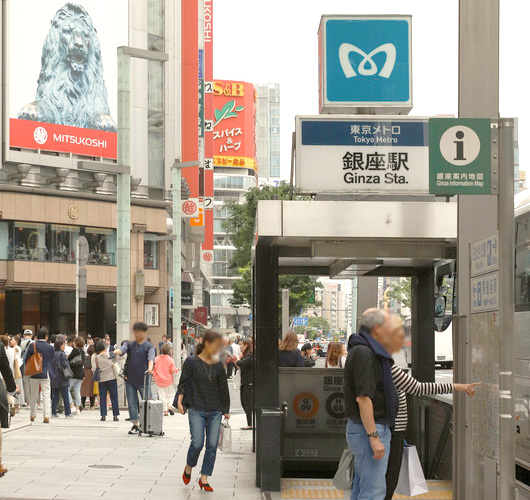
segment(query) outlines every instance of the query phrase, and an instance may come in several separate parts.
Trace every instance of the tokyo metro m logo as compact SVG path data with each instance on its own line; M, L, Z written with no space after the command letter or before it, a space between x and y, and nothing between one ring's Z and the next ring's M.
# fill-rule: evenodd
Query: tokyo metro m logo
M354 77L358 75L367 76L377 75L388 79L391 75L395 65L396 59L396 47L391 43L386 43L381 45L373 50L368 54L353 44L347 43L342 43L339 48L339 60L343 71L347 79ZM386 59L384 64L380 71L377 65L373 60L373 56L380 53L385 53ZM354 69L349 57L352 52L359 54L363 57L357 67L357 73Z

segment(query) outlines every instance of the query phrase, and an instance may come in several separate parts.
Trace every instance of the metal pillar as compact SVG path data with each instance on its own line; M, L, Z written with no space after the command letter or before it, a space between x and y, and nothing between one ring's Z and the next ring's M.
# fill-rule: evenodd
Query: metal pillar
M358 276L357 303L357 310L352 312L352 316L356 313L356 328L353 330L357 332L360 319L364 311L369 308L377 307L378 303L378 278L370 276Z
M165 53L124 46L117 48L118 71L118 165L114 172L111 169L109 173L116 173L117 179L117 293L116 311L117 331L117 340L118 346L122 341L130 339L130 307L131 285L130 232L131 228L130 205L131 194L130 183L131 177L130 173L131 159L130 155L131 133L131 58L136 58L161 62L167 61L169 56Z
M455 382L470 381L472 374L471 355L474 348L471 337L470 278L470 244L499 230L499 328L503 335L497 359L486 359L486 363L499 363L500 414L499 431L499 478L489 473L492 458L473 452L471 402L461 394L454 397L455 423L455 436L453 450L453 492L455 498L478 500L484 498L486 492L495 498L494 493L499 483L499 500L510 500L515 497L514 472L513 402L511 398L513 381L512 369L513 357L513 265L513 123L501 119L500 126L499 196L458 196L458 245L457 268L458 274L457 315L453 324L455 352ZM499 0L459 0L459 116L463 118L479 117L496 118L499 113ZM493 337L495 328L487 313L472 315L487 326L484 332L484 342ZM481 390L493 390L493 384Z
M427 268L418 270L417 276L412 277L412 322L411 326L412 334L412 375L419 380L423 382L435 382L435 366L434 307L434 268Z
M350 326L351 330L350 334L356 333L357 327L357 310L358 306L357 302L358 292L358 277L353 277L351 281L351 301L350 305L351 311L351 324Z
M514 319L515 289L514 276L515 264L514 259L515 233L514 210L514 119L500 119L499 124L499 190L498 203L499 263L499 302L500 330L502 334L499 351L499 449L500 477L499 500L507 500L515 496L515 422L513 417L515 412L513 394L514 332Z
M181 309L181 258L182 252L181 229L181 167L177 161L172 168L172 198L173 235L174 235L172 256L173 264L173 298L172 325L173 355L177 369L181 369L182 360L181 357L181 318L182 314Z
M280 445L281 423L281 414L279 410L278 336L278 261L277 250L271 246L264 246L258 245L255 250L254 263L254 282L259 285L255 287L255 338L256 342L255 351L255 374L266 374L266 376L256 376L254 380L254 393L257 424L256 442L256 481L263 491L280 491L280 479L281 471L280 467L281 453Z
M289 297L290 293L289 289L282 289L282 338L289 330Z
M117 291L116 310L117 332L117 345L130 338L130 298L131 276L130 241L130 230L131 226L130 213L130 173L118 173L116 182L117 186ZM131 77L131 56L125 52L126 47L118 47L118 164L130 169L131 110L130 112L131 98L130 83Z

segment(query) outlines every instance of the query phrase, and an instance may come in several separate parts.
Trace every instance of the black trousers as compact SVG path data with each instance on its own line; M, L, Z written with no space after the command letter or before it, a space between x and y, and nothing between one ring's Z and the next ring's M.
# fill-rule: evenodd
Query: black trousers
M249 384L244 384L246 385L241 385L240 391L240 395L241 403L246 415L247 421L247 426L252 426L252 388L253 386Z
M398 483L399 475L402 462L405 433L404 431L400 431L394 433L391 439L391 444L390 448L389 459L386 475L386 479L387 491L385 500L391 500Z

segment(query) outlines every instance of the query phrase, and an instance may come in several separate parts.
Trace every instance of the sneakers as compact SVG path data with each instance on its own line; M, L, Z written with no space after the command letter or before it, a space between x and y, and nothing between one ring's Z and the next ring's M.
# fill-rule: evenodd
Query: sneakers
M70 415L65 415L65 418L69 419L71 418L75 418L75 414L68 414Z
M130 435L138 435L140 431L139 432L139 428L136 424L134 425L133 425L128 433Z
M52 418L59 418L59 415L57 414L52 414L52 416L51 414Z

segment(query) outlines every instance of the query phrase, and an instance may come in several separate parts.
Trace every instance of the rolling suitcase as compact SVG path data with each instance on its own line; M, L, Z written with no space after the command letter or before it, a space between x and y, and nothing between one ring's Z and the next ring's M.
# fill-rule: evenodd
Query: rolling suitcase
M143 434L147 434L151 437L154 435L164 436L163 427L163 403L158 400L153 400L150 395L151 393L151 388L147 386L148 375L146 374L144 378L144 399L140 400L139 427L139 437Z

